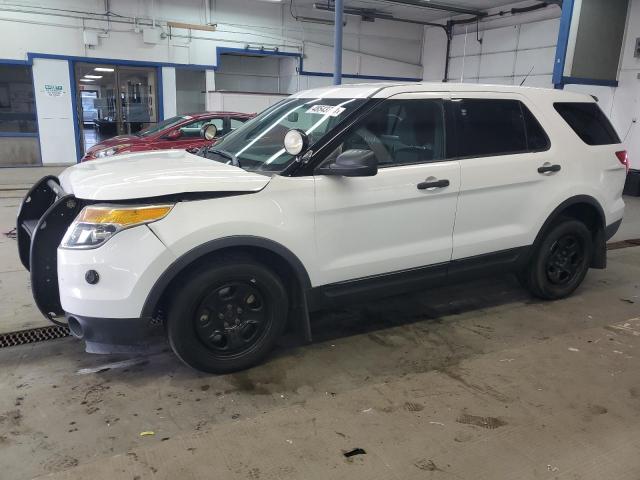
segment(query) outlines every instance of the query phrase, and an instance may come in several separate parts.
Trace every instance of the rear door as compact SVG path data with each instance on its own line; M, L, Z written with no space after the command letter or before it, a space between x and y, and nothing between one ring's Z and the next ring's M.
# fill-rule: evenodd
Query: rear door
M561 188L564 174L562 158L557 155L538 119L535 107L518 94L468 93L453 96L451 104L456 121L456 157L460 160L461 182L453 240L453 250L452 259L456 260L531 245L537 233L535 221L545 207L545 199L554 197L553 191Z
M459 161L447 159L445 123L445 100L442 94L434 95L422 93L398 95L383 101L348 131L330 148L334 150L324 161L329 162L341 152L352 149L365 149L373 151L378 161L378 173L374 177L350 177L315 175L316 215L316 240L320 284L329 284L407 270L430 265L441 265L443 274L451 257L453 225L460 179Z

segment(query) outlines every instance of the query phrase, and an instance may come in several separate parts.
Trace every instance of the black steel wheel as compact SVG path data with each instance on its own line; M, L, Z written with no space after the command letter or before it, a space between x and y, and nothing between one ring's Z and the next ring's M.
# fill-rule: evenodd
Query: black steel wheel
M563 298L571 294L583 281L588 271L593 255L593 238L592 233L583 222L573 219L561 219L548 230L534 251L528 266L517 275L521 284L530 290L532 294L540 298L549 300Z
M580 274L585 262L584 248L581 238L574 234L570 233L561 237L552 244L547 255L545 268L548 280L555 285L563 285L568 283L578 275Z
M288 311L288 298L281 279L261 263L240 257L219 260L200 267L187 275L173 296L167 318L167 334L171 347L181 360L196 369L213 373L226 373L248 368L260 362L271 350L284 329Z
M222 356L230 356L241 355L245 350L249 349L268 328L270 320L264 298L254 278L247 281L237 281L225 283L217 287L200 302L193 319L198 338L210 350Z

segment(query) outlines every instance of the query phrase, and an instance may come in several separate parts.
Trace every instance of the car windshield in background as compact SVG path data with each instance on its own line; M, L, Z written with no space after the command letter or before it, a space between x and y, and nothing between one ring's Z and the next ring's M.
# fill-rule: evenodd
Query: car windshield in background
M147 137L157 133L168 128L174 127L180 124L191 117L181 115L179 116L172 117L163 121L150 126L149 127L138 132L136 135L142 137Z
M282 171L295 158L284 150L283 143L285 134L291 129L303 130L309 136L309 145L311 146L339 124L350 114L365 103L367 99L341 98L288 98L269 108L256 117L223 138L204 154L208 158L227 162L229 156L235 157L243 169L276 172Z

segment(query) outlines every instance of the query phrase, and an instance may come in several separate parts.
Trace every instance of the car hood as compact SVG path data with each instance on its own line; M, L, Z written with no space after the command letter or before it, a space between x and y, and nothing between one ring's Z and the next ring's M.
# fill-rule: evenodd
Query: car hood
M270 180L269 176L248 172L240 168L203 158L181 150L166 150L120 155L78 164L63 171L59 178L61 185L65 192L74 194L78 198L92 200L125 200L194 192L255 192L265 187Z
M93 146L87 150L87 153L91 153L107 148L121 145L132 144L144 143L146 139L133 135L120 135L105 140Z

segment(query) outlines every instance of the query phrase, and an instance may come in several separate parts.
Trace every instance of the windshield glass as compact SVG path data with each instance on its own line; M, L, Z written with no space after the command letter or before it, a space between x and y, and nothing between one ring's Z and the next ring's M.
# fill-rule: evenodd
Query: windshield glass
M365 103L367 99L341 98L294 98L290 97L269 108L253 119L224 137L206 152L205 156L216 160L224 154L235 158L243 169L277 172L282 170L295 158L283 149L284 135L291 129L299 129L305 132L309 138L310 147L339 124L351 113Z
M172 117L163 121L150 126L138 132L136 135L142 137L147 137L157 133L165 129L177 126L185 120L189 119L190 117L183 115Z

